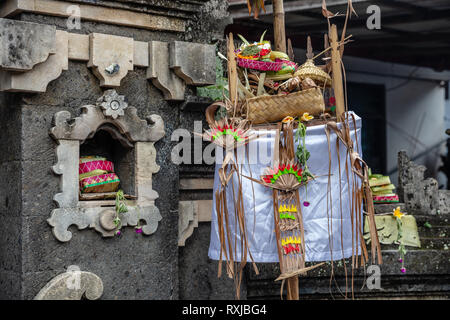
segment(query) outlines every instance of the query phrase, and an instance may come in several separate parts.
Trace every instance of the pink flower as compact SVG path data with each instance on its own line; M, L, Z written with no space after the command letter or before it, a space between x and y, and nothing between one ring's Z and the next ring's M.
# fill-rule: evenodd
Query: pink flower
M142 228L135 228L135 232L139 234L140 233L142 233Z
M402 260L404 259L400 258L399 257L398 262L402 263L404 261Z
M306 208L307 207L310 205L310 202L306 201L304 201L303 204Z
M401 272L404 273L406 273L406 268L401 268Z
M117 234L119 236L121 233L120 229L119 231L118 229L116 232L116 236Z

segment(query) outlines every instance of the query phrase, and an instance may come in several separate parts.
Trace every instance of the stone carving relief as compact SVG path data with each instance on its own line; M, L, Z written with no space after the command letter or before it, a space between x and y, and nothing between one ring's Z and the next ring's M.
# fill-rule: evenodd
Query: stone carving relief
M142 229L144 234L149 235L155 232L159 222L162 218L155 204L158 194L152 188L152 174L159 172L159 167L156 163L156 150L153 144L165 135L163 119L157 115L152 115L146 120L140 119L137 115L137 109L127 105L123 96L118 95L115 90L107 90L95 105L82 106L82 115L73 119L68 111L57 112L54 116L54 126L50 130L50 136L56 140L58 144L56 148L57 162L53 167L54 173L61 176L61 192L53 196L58 208L53 210L50 217L47 221L53 228L53 233L58 240L65 242L71 239L72 233L67 230L69 226L76 225L79 229L92 228L99 232L105 237L114 236L114 231L111 227L112 217L111 212L114 208L114 201L79 201L78 175L79 155L80 145L87 139L92 138L100 128L104 128L107 123L108 132L113 132L113 137L118 137L134 149L135 182L136 198L128 207L128 211L121 216L122 226L135 226L142 220L146 222Z
M188 84L200 86L215 84L216 78L216 73L210 71L216 69L216 50L214 45L207 45L196 43L177 41L170 42L170 68L174 70L174 72ZM189 51L189 55L185 53Z
M186 241L193 233L194 229L198 227L198 214L196 209L195 211L195 204L190 201L179 201L179 214L178 237L178 246L185 246Z
M111 91L110 94L102 96L97 102L101 107L105 116L107 117L111 117L116 120L118 116L124 116L124 111L128 106L127 102L125 101L125 97L122 95L118 95L116 91Z
M169 49L169 43L158 41L151 41L149 44L149 50L150 64L147 70L147 78L152 80L153 84L162 91L166 100L184 100L185 89L186 85L184 81L171 71L169 63L170 62Z
M127 75L128 71L133 70L134 40L130 38L96 33L92 33L90 36L90 58L87 66L92 68L94 73L100 81L100 86L105 87L119 87L122 79Z
M85 35L56 30L54 26L50 26L0 18L0 91L41 92L45 92L49 82L58 78L64 70L68 70L68 60L84 61L100 81L100 86L111 88L119 87L122 79L135 67L142 68L147 68L147 77L158 88L162 91L166 100L184 101L185 85L203 86L215 83L215 46L211 45L178 41L167 42L155 41L146 42L136 41L132 38L105 34L95 33ZM10 46L12 42L18 44L16 50Z
M192 201L179 201L179 210L178 233L178 246L185 246L186 241L193 233L199 222L211 222L212 202L211 200L196 200Z
M21 72L30 70L36 65L47 60L49 56L56 53L56 26L43 25L35 23L4 19L0 19L0 68L4 70Z
M80 300L84 297L90 300L97 300L103 295L103 282L98 276L93 273L84 271L75 270L63 273L55 277L44 286L33 300Z
M58 78L61 74L63 70L68 70L68 33L65 31L56 30L55 35L56 50L54 54L48 55L48 58L43 62L36 65L30 70L26 72L10 72L0 71L0 91L11 91L34 92L45 92L49 82ZM38 44L44 40L42 39Z
M398 155L399 181L397 190L401 201L405 202L406 210L410 213L424 214L423 213L432 215L441 214L446 214L450 213L448 203L450 203L450 190L439 190L437 179L429 178L425 179L425 175L426 167L422 165L418 165L412 161L410 159L405 151L400 151Z

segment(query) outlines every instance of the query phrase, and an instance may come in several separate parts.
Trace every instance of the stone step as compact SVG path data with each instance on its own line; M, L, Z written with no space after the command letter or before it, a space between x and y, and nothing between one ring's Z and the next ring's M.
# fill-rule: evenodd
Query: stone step
M427 221L432 227L437 226L450 226L450 215L414 215L415 218L417 223L418 227L424 226L424 225Z
M419 222L423 221L424 222L428 221L432 224L441 225L450 225L450 214L445 214L440 214L430 215L424 214L413 214L417 221ZM410 214L406 208L404 203L398 203L396 204L382 204L374 206L375 210L375 214L392 214L395 209L400 206L401 212L408 214Z
M356 299L371 299L393 297L399 298L426 297L436 297L444 299L448 299L450 295L450 277L441 278L430 275L410 276L412 275L390 276L384 276L381 273L380 284L381 289L369 289L364 285L367 278L360 276L354 278L353 282L354 288L354 294ZM311 299L343 299L347 290L347 297L351 300L351 274L347 279L347 286L345 277L338 277L330 283L330 278L303 277L299 277L299 290L300 300ZM281 283L268 280L261 280L247 283L247 299L280 299L280 295Z
M411 247L406 247L407 250L413 249L416 250L430 250L428 249L437 250L448 250L450 246L450 238L446 237L447 238L427 238L421 237L420 240L421 244L421 248ZM398 248L398 244L381 244L382 251L383 250L397 250Z
M448 266L450 259L450 250L422 250L413 248L409 248L405 258L405 266L408 275L421 275L425 274L450 275L450 270ZM257 263L260 274L256 275L251 267L247 266L246 269L247 279L251 281L256 280L273 280L280 275L280 271L278 263ZM383 274L396 275L402 275L400 269L402 265L398 262L399 256L397 248L389 250L382 250L383 263L380 267ZM329 277L331 270L331 263L326 261L324 265L308 272L307 277ZM334 261L334 271L336 275L344 275L345 273L343 261ZM364 276L364 268L359 268L353 271L356 276ZM346 264L347 272L351 274L351 259L346 259ZM310 266L316 264L309 262L305 265Z
M419 237L422 238L435 238L439 239L444 238L449 238L450 236L450 226L436 226L426 227L422 224L418 224L418 229Z
M392 212L398 207L400 207L400 209L403 213L404 212L406 211L406 207L404 203L391 203L387 204L374 204L375 214L393 213Z

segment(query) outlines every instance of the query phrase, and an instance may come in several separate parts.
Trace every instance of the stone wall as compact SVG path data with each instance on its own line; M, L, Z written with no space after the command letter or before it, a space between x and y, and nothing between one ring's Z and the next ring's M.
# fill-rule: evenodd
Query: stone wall
M0 128L1 132L0 147L2 151L0 155L0 217L2 221L0 225L0 288L0 299L20 299L22 264L22 214L21 216L22 203L21 158L21 130L22 126L20 109L15 107L17 104L17 97L11 94L4 93L0 93Z
M124 228L121 237L105 238L91 229L79 230L73 226L68 230L74 234L70 241L63 243L56 240L47 221L51 212L56 206L52 199L55 194L60 191L59 178L50 169L56 162L55 150L56 142L49 136L53 115L58 111L67 110L74 116L79 115L81 106L94 103L103 93L98 80L85 63L70 60L68 69L56 80L49 84L45 93L39 94L15 93L0 93L0 120L2 132L0 161L2 169L0 173L0 214L2 218L0 242L0 298L11 299L32 299L46 283L72 265L79 266L81 270L94 273L102 279L104 288L102 299L176 299L182 297L203 297L203 292L197 291L197 295L190 295L189 288L180 288L179 275L187 274L191 270L209 263L203 250L192 250L185 259L181 255L179 264L178 237L179 168L170 161L171 150L174 144L171 140L171 134L175 129L188 126L192 120L204 118L202 112L179 111L183 102L165 101L162 92L146 79L145 69L134 68L122 81L117 93L127 96L128 104L137 108L139 117L144 119L151 114L159 114L164 121L166 135L155 144L157 152L156 162L162 168L153 177L153 189L160 194L156 202L162 217L156 232L150 236L137 235L132 228ZM222 31L229 20L223 1L96 1L96 5L125 8L140 12L155 12L184 18L188 26L185 33L153 31L96 22L82 21L80 30L69 30L76 33L87 34L94 32L130 37L138 41L158 40L167 42L173 40L214 43L222 38ZM57 30L67 30L66 18L46 16L28 12L17 15L13 19L57 26ZM195 88L187 87L186 100L195 95ZM202 235L209 234L209 227L205 226ZM71 1L75 3L92 3L92 1ZM200 247L204 250L205 244L199 243ZM182 285L191 286L183 280Z

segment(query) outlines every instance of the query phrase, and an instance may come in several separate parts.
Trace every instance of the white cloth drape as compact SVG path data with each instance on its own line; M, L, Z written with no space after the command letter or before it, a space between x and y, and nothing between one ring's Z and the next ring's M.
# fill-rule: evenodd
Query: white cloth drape
M350 215L351 194L349 190L345 165L347 151L344 145L340 142L340 154L341 190L339 183L339 166L336 147L336 134L332 132L330 137L331 157L331 188L332 204L327 212L327 196L329 161L327 140L324 125L307 128L306 142L307 150L311 153L308 163L309 171L318 178L308 183L307 190L303 186L299 189L301 202L307 200L311 203L308 207L302 206L305 233L306 261L326 261L346 258L352 255L352 233ZM242 181L247 235L252 256L256 262L278 262L278 258L274 225L272 197L272 189L263 186L241 176ZM242 175L259 179L265 168L272 164L272 154L275 134L275 130L258 131L260 135L266 134L248 144L249 156L245 156L245 147L239 148L237 159ZM235 233L238 241L233 246L234 257L240 257L240 247L239 230L235 224L232 182L236 193L238 176L234 175L227 188L227 196L233 243ZM220 254L220 245L214 194L212 215L210 245L208 254L211 259L219 260ZM361 120L356 114L358 149L356 142L353 123L350 123L351 135L355 148L362 156L361 141ZM220 184L217 170L221 167L221 163L216 163L216 170L214 182L214 191ZM216 150L216 159L222 159L223 151L219 146ZM351 192L352 175L349 174ZM332 257L330 250L330 242L332 246ZM341 228L343 238L341 243Z

